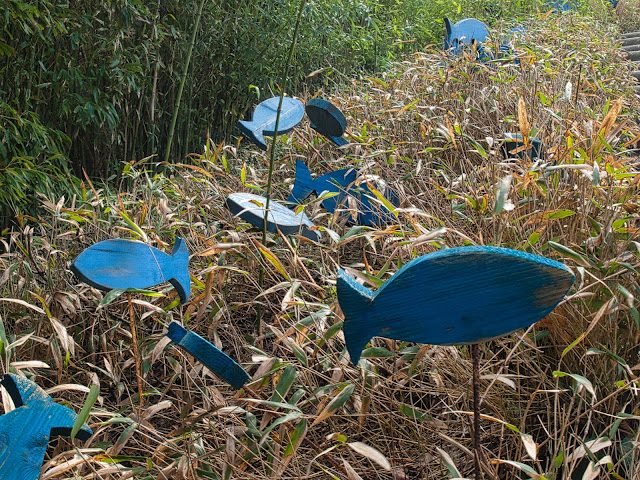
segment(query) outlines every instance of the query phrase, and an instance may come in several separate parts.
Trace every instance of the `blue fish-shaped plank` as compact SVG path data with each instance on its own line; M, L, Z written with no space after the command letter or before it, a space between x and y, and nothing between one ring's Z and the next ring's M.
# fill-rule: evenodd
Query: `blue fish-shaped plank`
M355 199L357 208L357 224L368 226L380 225L393 219L392 214L383 207L369 200L369 198L376 198L365 183L356 185L359 175L358 169L348 168L334 171L313 179L309 170L305 163L298 159L296 165L296 175L293 188L287 201L294 203L299 203L312 194L320 195L324 192L331 192L339 194L324 199L321 204L326 210L333 214L338 207L349 208L348 196ZM399 202L395 192L389 188L385 188L383 194L392 205L397 206Z
M356 282L351 276L340 269L337 280L337 293L340 306L344 314L344 332L347 348L353 363L357 364L362 350L373 336L381 336L393 339L427 344L450 345L477 343L499 337L529 326L546 316L559 303L574 281L574 274L561 263L529 253L502 248L481 246L445 249L416 258L405 265L375 293Z
M241 366L223 352L199 335L184 328L176 322L172 322L168 328L167 336L177 344L188 352L205 365L213 372L236 389L240 389L249 380L249 376Z
M16 408L10 412L0 416L0 479L9 480L34 480L38 479L50 436L69 436L78 416L71 409L56 403L37 385L28 379L12 374L6 374L1 382L11 397ZM84 424L75 437L86 442L91 436L93 431Z
M262 102L257 106L253 114L251 121L237 121L238 128L255 144L263 150L267 150L267 146L264 136L274 136L275 130L276 118L280 97L273 97ZM292 130L302 119L304 115L304 106L301 101L290 97L284 97L282 105L278 127L278 134L283 134Z
M305 107L306 113L310 120L312 128L322 135L330 139L338 146L343 146L350 143L342 137L347 127L347 120L339 109L333 104L323 99L315 98L308 101Z
M177 236L171 256L142 242L122 239L111 239L100 242L84 250L74 261L71 266L73 273L82 281L101 290L136 288L141 289L148 288L168 281L174 286L182 303L186 302L190 294L190 278L188 269L189 257L186 242Z
M470 45L475 42L482 43L490 35L487 26L482 22L473 18L464 19L454 24L447 18L444 18L445 30L444 47L445 51L449 52L454 55L461 53L464 44Z

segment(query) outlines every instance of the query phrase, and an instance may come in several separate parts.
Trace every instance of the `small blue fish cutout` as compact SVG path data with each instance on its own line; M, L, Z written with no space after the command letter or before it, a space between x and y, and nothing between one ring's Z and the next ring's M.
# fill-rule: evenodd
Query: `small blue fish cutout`
M273 97L262 102L257 106L253 114L251 121L237 121L238 128L255 144L263 150L267 150L267 145L264 136L273 136L275 132L276 118L280 97ZM292 130L302 119L304 115L304 106L301 101L290 97L284 97L281 110L278 127L278 135L286 133Z
M190 277L188 269L189 257L187 246L183 239L177 237L171 255L165 253L142 242L122 239L111 239L100 242L84 250L72 263L71 269L78 279L96 288L107 291L117 288L122 289L134 288L145 289L166 282L170 282L176 290L182 303L186 302L190 294Z
M168 328L167 336L177 344L188 352L205 365L213 372L232 386L238 390L249 380L249 376L245 370L237 363L223 352L199 335L184 328L176 322L172 322Z
M10 412L0 416L0 480L36 480L39 475L50 437L70 435L77 417L76 413L66 407L56 403L34 382L14 374L6 374L1 382L11 397L16 408ZM84 424L75 437L86 442L91 436L93 431Z
M524 137L520 134L506 133L504 135L504 141L500 148L504 159L517 157L522 159L527 158L533 161L539 159L544 161L546 158L546 146L540 139L533 137L529 138L525 149Z
M473 18L464 19L454 24L447 18L444 18L445 28L444 49L453 55L457 55L461 53L464 45L470 45L474 43L483 43L489 35L488 27L482 22Z
M333 141L336 145L341 146L347 145L349 142L342 137L347 127L347 120L339 109L332 103L320 98L313 98L307 102L305 109L311 123L311 127L319 133Z
M574 276L570 269L556 261L524 252L502 248L478 246L445 249L419 257L407 263L375 292L359 284L343 270L339 270L337 281L337 297L345 318L343 327L347 348L353 363L357 364L363 349L373 336L380 336L397 340L440 345L453 345L477 343L496 338L527 327L541 319L553 310L573 284Z
M334 171L313 179L309 170L305 163L298 159L296 165L296 175L293 188L287 201L298 204L313 193L320 195L324 192L333 192L339 194L324 199L321 204L329 213L334 213L337 208L348 208L348 197L355 199L357 204L357 224L367 226L380 225L394 219L393 215L386 209L369 200L369 198L376 198L365 183L356 185L359 175L358 169L348 168ZM395 193L390 188L386 188L383 194L392 205L396 206L400 203Z

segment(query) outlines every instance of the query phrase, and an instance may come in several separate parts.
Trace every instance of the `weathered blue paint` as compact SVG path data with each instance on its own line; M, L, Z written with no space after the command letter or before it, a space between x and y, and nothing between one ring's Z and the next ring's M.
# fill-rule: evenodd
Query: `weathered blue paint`
M103 290L135 288L145 289L168 281L174 286L182 302L186 302L190 294L190 278L188 269L189 257L186 242L177 236L171 256L142 242L122 239L111 239L100 242L84 250L74 261L71 266L73 273L82 281L96 288Z
M267 218L267 229L269 232L276 233L278 229L284 234L289 235L293 235L300 232L305 237L315 241L319 240L321 236L321 232L316 230L310 230L314 225L304 212L297 214L283 205L271 199L269 205L269 214ZM264 197L247 193L232 193L226 200L226 207L235 215L261 230L263 230L266 203L267 199Z
M373 336L381 336L393 339L427 344L450 345L477 343L499 337L529 326L546 316L559 303L574 281L574 275L566 266L553 260L523 252L503 248L478 246L446 249L416 258L405 265L375 293L358 283L343 270L339 270L337 281L338 300L344 315L344 334L352 363L357 364L362 350Z
M348 208L348 196L356 200L358 210L356 224L368 226L380 225L393 219L393 215L382 207L370 200L374 195L365 183L355 186L360 172L354 168L348 168L334 171L313 179L307 166L302 160L298 159L296 165L296 175L293 188L288 201L294 203L299 203L312 194L320 195L324 192L333 192L339 194L324 199L321 204L329 213L334 213L337 208ZM383 194L388 201L396 207L399 203L396 194L390 188L386 188Z
M305 107L306 113L310 120L312 128L322 135L333 141L336 145L341 146L350 143L342 137L347 127L347 120L339 109L332 103L320 98L315 98L308 101Z
M565 12L575 10L576 6L574 2L569 0L548 0L545 5L548 8L557 12Z
M208 341L199 335L184 328L176 322L171 322L168 328L167 336L177 344L192 355L218 376L224 380L236 389L240 389L249 380L249 376L243 368L231 358Z
M454 55L460 54L465 44L469 45L475 42L482 43L489 35L488 27L482 22L476 19L470 18L464 19L454 24L447 18L444 18L445 30L444 47L445 51L449 52Z
M515 151L525 146L522 134L506 133L504 135L504 141L500 148L502 154L504 158L512 158L516 157L521 158L528 158L532 160L540 159L544 161L546 158L546 146L542 141L534 137L530 138L526 149L518 151Z
M26 378L13 374L6 374L1 382L11 397L16 408L10 412L0 416L0 479L9 480L34 480L38 478L50 437L55 436L69 436L78 416L71 409L56 403L37 385ZM93 431L84 424L75 437L86 442L91 436Z
M251 121L237 121L238 128L255 144L263 150L267 150L267 146L264 136L273 136L275 132L275 128L277 112L280 97L273 97L262 102L257 106L253 114ZM284 97L282 105L278 127L278 135L283 134L292 130L302 119L304 115L304 106L301 101L290 97Z

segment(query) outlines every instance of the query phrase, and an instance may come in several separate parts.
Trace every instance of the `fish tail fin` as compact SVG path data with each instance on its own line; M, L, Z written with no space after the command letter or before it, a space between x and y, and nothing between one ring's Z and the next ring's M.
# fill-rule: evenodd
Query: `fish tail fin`
M237 125L240 130L244 134L255 144L263 150L267 150L267 145L262 130L256 130L252 129L253 121L238 121Z
M288 202L298 203L302 201L313 192L313 180L310 172L307 166L302 160L298 159L296 163L296 173L293 188L289 197L288 198Z
M169 281L174 287L178 293L182 304L186 302L190 294L190 276L188 268L189 259L189 255L186 243L184 239L177 237L172 251L171 256L174 259L173 266L174 275Z
M447 51L452 47L452 40L453 42L452 33L452 25L450 20L446 17L444 17L443 20L445 27L444 50Z
M359 283L344 271L340 268L337 278L337 294L340 307L344 315L344 323L343 328L347 349L353 364L357 365L362 351L371 338L377 334L375 326L372 323L370 318L372 311L372 307L371 303L373 299L374 293Z

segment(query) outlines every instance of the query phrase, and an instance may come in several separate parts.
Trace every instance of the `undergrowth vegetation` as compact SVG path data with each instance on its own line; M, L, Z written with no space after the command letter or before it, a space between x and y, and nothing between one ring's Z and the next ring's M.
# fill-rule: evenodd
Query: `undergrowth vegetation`
M273 199L285 199L293 181L295 160L302 157L316 175L351 165L385 180L401 197L393 222L378 229L349 226L348 216L329 215L313 200L304 209L324 234L319 245L300 237L270 235L263 245L260 233L232 216L224 205L225 196L235 191L262 192L266 184L268 156L255 149L209 140L188 164L155 165L148 159L125 164L118 188L84 182L71 197L40 196L45 213L38 218L19 217L20 227L3 239L0 315L1 360L4 371L19 371L51 390L54 397L80 411L91 384L100 385L100 394L88 420L96 435L84 446L72 447L65 438L49 449L42 478L239 479L434 479L472 476L473 466L471 431L471 362L468 347L438 347L374 338L357 367L350 364L342 333L342 315L335 298L335 276L338 265L375 289L411 259L437 249L465 245L494 245L532 252L566 262L578 278L567 297L552 314L528 330L481 345L482 464L486 478L639 478L638 384L640 321L636 303L640 262L637 146L640 136L630 65L612 43L618 32L608 23L573 14L532 18L525 33L512 39L512 56L490 63L475 62L471 51L454 60L435 48L417 52L385 73L351 81L329 95L349 119L348 146L338 150L304 123L278 140ZM144 410L139 411L126 295L105 294L75 280L68 263L86 247L110 237L138 238L168 252L176 236L186 238L191 254L192 295L183 307L172 288L164 286L132 299L143 360ZM239 361L251 375L250 390L234 391L170 343L164 333L170 320L181 321ZM546 161L502 157L499 147L506 131L539 138L548 146ZM497 24L491 34L496 49L510 27ZM266 269L264 289L258 285L259 269Z

